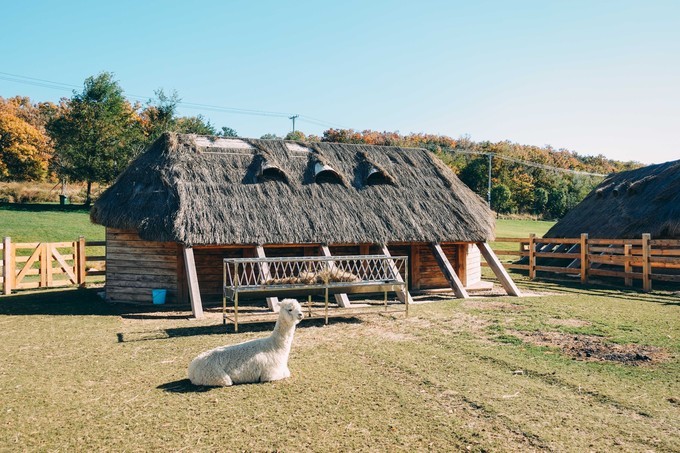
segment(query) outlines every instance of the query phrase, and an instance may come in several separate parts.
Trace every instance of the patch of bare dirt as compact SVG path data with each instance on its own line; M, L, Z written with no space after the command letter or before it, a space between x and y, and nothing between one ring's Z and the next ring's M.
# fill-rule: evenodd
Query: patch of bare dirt
M575 319L567 319L549 318L546 323L557 326L572 327L584 327L592 325L592 323L583 320Z
M666 360L667 354L661 348L631 344L620 344L610 343L599 337L587 335L577 335L558 332L543 332L539 331L534 333L520 332L512 333L525 341L540 346L557 347L564 353L576 359L582 360L605 361L621 363L631 365L653 364Z
M520 311L525 310L525 307L516 304L504 302L499 302L479 300L466 300L463 304L464 308L483 310L515 311Z

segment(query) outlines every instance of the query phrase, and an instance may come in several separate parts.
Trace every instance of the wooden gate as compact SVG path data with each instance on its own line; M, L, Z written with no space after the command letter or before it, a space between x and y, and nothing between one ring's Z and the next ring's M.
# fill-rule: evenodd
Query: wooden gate
M16 251L33 249L30 255L15 255L16 275L14 285L14 289L26 289L42 287L52 287L78 284L78 279L76 275L77 267L77 242L60 242L56 243L18 243L14 245Z
M12 243L10 238L5 238L0 247L2 254L0 265L2 277L0 277L4 294L11 294L11 290L56 287L74 285L85 285L87 276L104 276L103 267L105 256L86 256L86 246L95 248L95 252L105 246L104 241L87 242L82 237L75 241L69 242L56 242Z

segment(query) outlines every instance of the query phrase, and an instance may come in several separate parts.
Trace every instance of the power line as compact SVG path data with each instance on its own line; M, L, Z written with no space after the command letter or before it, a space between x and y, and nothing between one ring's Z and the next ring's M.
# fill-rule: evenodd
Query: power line
M209 111L242 115L269 117L290 118L291 113L229 107L183 101L179 101L176 105L186 108L204 111ZM71 91L82 87L74 85L42 79L3 72L0 72L0 80L52 89L56 89L64 91ZM339 125L315 118L302 115L298 115L302 121L324 127L341 127ZM126 97L134 100L145 101L152 99L151 97L127 93Z

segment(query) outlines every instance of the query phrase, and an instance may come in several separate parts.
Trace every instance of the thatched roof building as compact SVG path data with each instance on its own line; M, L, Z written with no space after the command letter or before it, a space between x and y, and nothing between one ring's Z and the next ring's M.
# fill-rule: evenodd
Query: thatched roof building
M170 302L187 302L187 280L195 271L203 297L221 294L221 260L226 257L263 256L318 256L320 248L335 255L382 253L379 244L388 245L392 254L411 256L409 278L412 289L446 287L448 283L438 264L439 254L431 250L431 244L439 243L464 284L473 285L480 280L479 254L474 245L494 238L494 218L484 201L464 185L447 166L427 150L326 143L302 144L294 142L183 135L167 133L162 136L131 164L97 201L91 211L91 221L107 226L107 299L150 302L150 289L161 287L169 289Z
M582 233L587 233L592 238L640 238L643 233L650 233L652 238L665 239L680 239L680 160L677 160L610 175L579 204L570 211L546 233L544 237L577 237Z
M136 230L142 239L149 241L169 241L189 245L292 243L384 243L398 241L442 242L447 241L483 241L494 238L494 221L491 212L483 201L460 181L451 170L427 150L325 143L315 143L303 147L295 143L276 140L241 140L185 135L165 134L140 156L96 202L91 212L92 221L111 228Z

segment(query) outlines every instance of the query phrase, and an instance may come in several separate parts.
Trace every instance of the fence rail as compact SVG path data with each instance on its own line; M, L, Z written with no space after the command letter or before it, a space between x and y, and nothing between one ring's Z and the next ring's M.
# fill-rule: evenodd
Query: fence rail
M587 283L591 276L599 276L621 278L625 286L632 286L634 280L642 280L643 291L651 291L653 280L680 283L680 240L672 239L651 239L650 234L643 234L640 239L589 239L587 234L583 234L578 238L559 239L555 238L541 238L531 235L527 238L495 238L494 249L504 245L505 250L495 250L496 255L518 258L512 262L503 262L506 269L527 270L531 279L536 278L536 272L547 272L556 274L579 275L582 283ZM517 250L507 250L507 244L518 244Z
M105 241L86 241L83 236L74 241L64 242L35 242L13 243L9 237L5 237L0 245L0 252L2 256L0 263L0 284L3 294L8 295L14 290L38 288L47 288L74 285L84 286L93 277L105 275L105 254L101 254L101 249L106 246Z

